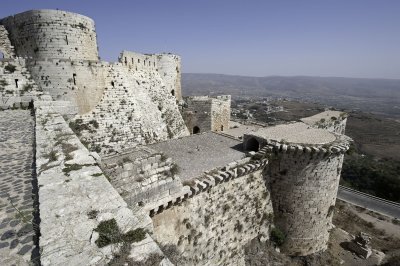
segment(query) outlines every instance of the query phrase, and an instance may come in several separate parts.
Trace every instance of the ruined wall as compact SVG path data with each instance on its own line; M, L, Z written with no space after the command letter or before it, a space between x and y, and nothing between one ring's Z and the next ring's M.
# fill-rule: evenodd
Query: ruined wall
M180 56L172 54L157 54L156 56L157 60L158 70L165 86L168 91L178 100L176 101L182 101L181 82L181 60Z
M314 147L303 147L299 145L289 145L278 143L268 144L270 156L267 178L271 191L271 195L275 217L275 223L286 235L286 240L281 250L290 255L302 256L311 254L326 249L329 236L329 231L332 226L332 218L339 182L344 153L347 149L347 145L336 144L332 145L328 148Z
M211 102L207 96L203 97L189 97L185 98L186 106L182 111L182 115L187 127L191 134L195 133L194 131L194 127L199 127L199 133L211 131Z
M0 109L16 108L21 107L28 107L31 101L37 98L43 94L41 88L36 85L29 72L25 66L25 60L20 58L14 59L4 59L0 61Z
M147 147L143 147L114 156L103 157L101 161L101 167L107 175L112 185L124 199L128 204L129 207L134 208L138 206L142 206L153 203L171 196L181 191L183 187L180 179L174 171L176 165L172 163L172 159L167 157L160 153L154 151Z
M11 58L15 57L15 53L14 48L11 44L11 43L8 37L8 32L3 25L0 25L0 53L4 54L3 55L3 58ZM1 59L2 59L1 55L0 58Z
M9 38L15 49L17 56L37 58L54 58L92 60L98 60L98 51L94 21L91 19L82 15L58 10L32 10L2 19L0 23L5 26L9 33Z
M194 132L194 127L198 127L200 130L200 132L213 131L218 132L223 131L229 129L230 113L231 96L228 95L218 96L216 98L212 98L208 96L201 96L185 97L185 104L182 109L182 115L187 127L192 135Z
M217 96L216 99L212 99L211 114L211 130L216 132L223 131L229 129L230 113L231 100L231 96L229 95L224 95L222 96Z
M243 246L256 237L261 236L268 238L268 232L272 217L272 208L269 195L262 173L267 161L259 161L229 169L193 182L188 193L183 195L179 198L168 202L150 212L153 217L154 233L153 237L163 246L171 245L176 247L181 257L179 265L244 265Z

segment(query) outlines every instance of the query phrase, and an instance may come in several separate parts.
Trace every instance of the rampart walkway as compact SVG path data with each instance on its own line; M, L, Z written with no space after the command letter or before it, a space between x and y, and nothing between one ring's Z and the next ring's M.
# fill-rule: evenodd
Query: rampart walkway
M34 122L29 110L9 110L5 111L0 111L0 265L28 265L31 260L31 255L34 248L34 232L32 222L33 214L34 194L32 189L33 155L34 127Z

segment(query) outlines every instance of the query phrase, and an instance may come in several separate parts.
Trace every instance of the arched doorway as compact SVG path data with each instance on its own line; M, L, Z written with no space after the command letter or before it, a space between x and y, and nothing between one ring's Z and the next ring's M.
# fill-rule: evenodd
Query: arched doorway
M259 142L254 138L250 138L246 143L246 150L251 151L255 151L255 152L259 151Z
M4 54L0 49L0 60L3 59L4 59Z
M200 128L198 126L194 126L196 127L193 127L193 134L197 134L200 133Z
M225 130L224 129L224 126L222 124L221 126L221 131Z
M171 92L172 96L175 96L175 91L173 89Z

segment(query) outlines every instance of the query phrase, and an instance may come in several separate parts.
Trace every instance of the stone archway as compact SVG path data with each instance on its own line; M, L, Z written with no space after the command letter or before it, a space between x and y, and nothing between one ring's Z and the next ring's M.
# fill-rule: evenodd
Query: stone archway
M4 52L0 50L0 60L5 58Z
M175 96L175 90L172 90L171 92L172 96Z
M251 138L249 139L248 139L245 146L247 151L255 151L255 152L259 151L260 145L256 138Z
M193 129L193 134L197 134L200 133L200 128L198 126L194 126Z

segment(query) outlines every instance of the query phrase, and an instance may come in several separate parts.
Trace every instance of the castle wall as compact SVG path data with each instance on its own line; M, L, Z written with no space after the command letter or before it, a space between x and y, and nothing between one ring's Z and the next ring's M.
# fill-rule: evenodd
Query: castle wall
M0 109L16 108L21 107L28 107L31 101L37 98L42 95L42 90L36 84L27 70L25 66L25 60L20 58L14 59L4 59L0 61Z
M88 60L98 60L98 51L94 21L88 17L73 13L57 10L32 10L2 19L0 23L5 26L9 33L9 38L15 49L17 55L21 57L30 57L38 59L51 58L57 58L77 60L77 59Z
M269 162L268 173L266 177L269 182L275 217L275 225L281 229L286 235L286 240L280 250L290 255L302 256L311 254L326 249L329 236L329 230L332 226L332 218L339 182L344 150L348 149L344 147L338 148L333 148L329 150L323 149L307 148L292 146L287 147L285 144L271 144L270 149L271 154Z
M137 71L140 70L152 71L157 70L158 66L158 62L156 56L157 55L150 55L137 53L129 51L122 51L119 57L119 62L128 67Z
M262 170L258 170L236 177L228 177L227 181L208 187L203 183L200 187L205 186L206 188L184 201L176 204L168 204L167 209L153 216L154 233L153 237L162 246L174 245L181 256L179 265L244 265L244 245L260 235L268 238L268 232L272 217L272 208L269 194L262 176Z
M33 78L36 82L43 90L51 95L54 100L69 100L76 104L81 114L88 112L93 109L96 104L100 101L106 87L111 87L111 81L106 78L110 75L110 64L105 62L83 61L75 61L56 59L51 59L47 60L28 60L27 67L31 73Z
M167 90L178 100L176 101L182 101L181 82L181 59L178 55L170 54L157 54L156 56L157 60L158 70Z
M15 57L15 53L14 48L11 44L11 43L8 37L8 32L3 25L0 25L0 53L4 54L3 55L3 58L10 58ZM1 59L2 59L1 55L0 58Z
M217 96L216 99L212 99L211 112L211 130L216 132L223 131L229 129L230 113L231 100L231 96L229 95L225 95L223 96Z
M199 100L199 98L189 97L185 99L186 101L187 107L183 108L182 115L187 127L191 134L195 133L194 132L194 127L198 127L200 131L199 133L204 132L211 131L211 101L207 98Z
M104 157L102 159L101 166L104 170L113 186L128 204L129 207L134 208L138 206L142 206L153 203L171 196L182 190L183 186L179 177L174 174L173 170L176 166L172 163L172 159L167 157L160 153L153 151L147 147L143 147L114 156Z
M146 144L178 137L189 135L186 127L180 113L174 97L166 90L158 73L154 71L135 71L126 67L121 64L112 64L107 74L106 81L107 85L102 95L101 99L90 112L77 116L74 120L82 119L83 123L88 124L92 121L98 122L98 127L82 131L82 139L88 142L90 147L99 146L103 154L108 154L141 144Z
M194 127L200 128L200 132L213 131L218 132L223 131L229 129L231 96L227 95L223 95L212 98L208 96L197 96L189 97L185 98L186 105L182 108L182 115L189 130L193 135Z
M132 211L117 192L107 180L93 157L71 130L62 115L69 114L69 105L63 106L59 102L35 102L36 134L36 168L39 191L40 225L40 237L39 241L41 260L41 265L106 265L119 249L114 245L109 245L100 249L96 244L99 234L96 230L101 221L115 219L119 229L124 233L137 228L143 228L152 231L152 223L148 215L138 210ZM157 244L147 234L145 239L136 245L132 245L130 253L142 259L148 257L153 250L147 247L151 244L157 248ZM56 154L53 159L48 153Z

